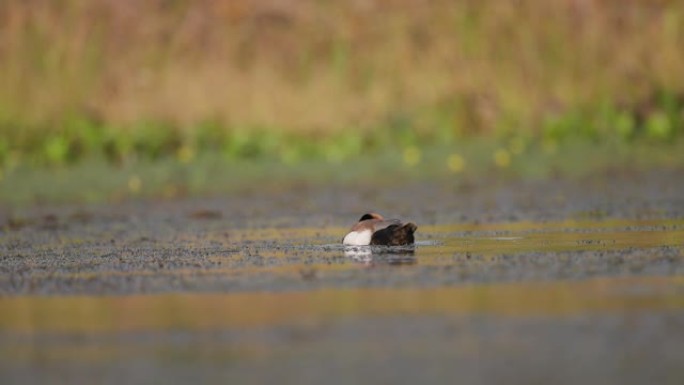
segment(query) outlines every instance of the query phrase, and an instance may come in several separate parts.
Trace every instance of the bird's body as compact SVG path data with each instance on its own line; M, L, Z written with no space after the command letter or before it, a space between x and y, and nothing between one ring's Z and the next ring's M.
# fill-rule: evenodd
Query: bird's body
M392 219L386 220L380 214L374 213L370 213L362 216L358 223L353 226L343 240L343 245L362 246L372 245L397 246L412 245L414 242L414 233L418 227L414 224L409 222L405 223L397 219Z

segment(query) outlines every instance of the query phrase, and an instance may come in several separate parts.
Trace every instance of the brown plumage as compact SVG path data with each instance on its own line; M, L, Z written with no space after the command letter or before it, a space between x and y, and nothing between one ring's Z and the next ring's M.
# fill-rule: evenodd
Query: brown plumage
M367 213L362 216L359 221L351 228L349 233L343 238L343 243L347 245L358 245L356 246L366 245L402 246L414 244L414 232L418 229L416 225L410 222L404 223L397 219L386 220L380 214L374 213Z

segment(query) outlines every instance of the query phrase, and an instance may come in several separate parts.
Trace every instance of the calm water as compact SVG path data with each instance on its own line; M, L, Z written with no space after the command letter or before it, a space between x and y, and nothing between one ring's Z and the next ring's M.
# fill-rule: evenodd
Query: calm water
M159 221L126 223L51 229L24 228L3 235L3 272L0 282L0 372L2 383L86 383L224 381L239 383L289 382L293 383L408 382L417 381L487 383L505 381L509 383L682 383L684 379L684 269L684 219L596 220L581 219L550 222L521 221L420 226L417 246L412 250L345 249L337 244L346 228L335 226L292 227L285 224L227 229L220 221L200 221L189 228Z

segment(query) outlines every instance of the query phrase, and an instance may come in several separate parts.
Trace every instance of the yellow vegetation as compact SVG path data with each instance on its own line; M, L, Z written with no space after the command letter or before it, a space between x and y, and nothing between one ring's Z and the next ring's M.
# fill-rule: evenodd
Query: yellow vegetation
M53 130L66 130L57 124L76 115L113 127L136 127L136 123L156 120L188 131L205 121L219 122L225 128L254 127L309 133L371 129L399 116L411 116L414 130L427 133L437 128L459 134L497 130L502 125L529 131L542 119L578 105L606 101L629 104L662 87L684 90L684 6L679 1L570 1L525 0L514 2L465 0L455 1L372 0L348 2L239 0L223 1L122 1L10 0L0 3L0 123L25 129L46 124Z

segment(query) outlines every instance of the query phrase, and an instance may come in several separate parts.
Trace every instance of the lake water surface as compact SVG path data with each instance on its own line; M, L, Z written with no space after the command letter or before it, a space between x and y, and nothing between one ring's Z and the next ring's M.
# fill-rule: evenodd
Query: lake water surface
M406 196L389 195L384 204L418 223L417 245L410 249L343 248L338 242L359 214L338 214L349 210L362 211L356 197L329 204L339 193L315 190L298 191L301 200L260 196L81 207L65 206L19 211L6 224L0 236L0 383L120 383L124 382L333 383L383 382L390 383L438 382L487 383L683 383L684 377L684 228L680 182L662 181L669 189L637 186L637 182L620 181L605 194L606 190L545 194L532 206L529 190L504 186L494 193L476 189L457 202L436 199L437 208L406 210L396 203ZM454 190L423 186L408 191L426 196L448 195Z

